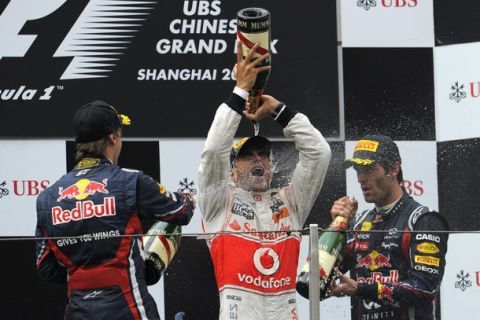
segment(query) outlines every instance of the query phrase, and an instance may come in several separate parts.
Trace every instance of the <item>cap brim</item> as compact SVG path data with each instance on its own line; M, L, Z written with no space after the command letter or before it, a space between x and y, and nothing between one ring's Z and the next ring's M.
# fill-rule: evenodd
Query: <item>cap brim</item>
M348 158L350 159L345 159L344 162L345 168L347 169L355 165L368 166L369 166L375 163L375 160L358 158Z
M248 138L248 139L236 152L236 153L231 152L230 157L230 161L231 165L233 165L235 161L235 159L241 156L244 151L252 147L255 147L266 150L270 153L271 151L271 143L267 138L260 136L255 136Z

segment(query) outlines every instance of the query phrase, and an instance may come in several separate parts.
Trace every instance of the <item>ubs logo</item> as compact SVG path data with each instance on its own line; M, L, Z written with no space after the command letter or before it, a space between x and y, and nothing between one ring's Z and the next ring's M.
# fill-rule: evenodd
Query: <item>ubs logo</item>
M118 56L125 50L140 27L141 23L153 8L157 1L134 1L136 2L122 0L116 1L90 0L62 42L54 53L53 57L73 57L60 79L79 79L108 77L108 73L112 71L118 61ZM9 44L0 47L0 60L4 57L24 57L37 38L37 34L20 34L24 26L28 21L40 19L48 16L56 11L65 4L67 0L51 0L47 1L29 0L11 0L0 16L0 42Z
M12 180L11 182L10 191L7 185L7 181L5 180L0 183L0 199L9 195L11 190L14 196L36 196L42 191L48 187L50 183L48 180L35 180L31 179L29 180Z
M9 193L9 191L6 186L6 182L5 180L1 183L0 184L0 198L1 198L8 195Z
M375 0L358 0L357 2L357 6L362 8L367 11L371 8L374 7L376 7L377 4Z
M454 101L458 103L467 98L468 95L471 98L479 98L480 96L480 81L473 81L469 83L466 86L464 83L460 83L457 81L452 85L450 86L450 90L449 99Z
M417 6L418 4L418 0L380 0L380 6L386 8L412 8ZM377 7L377 1L375 0L358 0L357 2L357 6L362 8L367 11L371 9L372 8Z
M448 99L453 100L458 103L463 99L467 98L466 97L465 87L464 84L459 84L457 80L454 85L451 86L451 92Z
M191 195L195 195L197 194L197 190L194 188L195 184L194 181L189 181L187 177L186 177L179 181L179 188L177 191L181 193L185 192L189 192Z
M401 184L405 189L410 196L414 195L415 196L420 196L424 194L425 190L425 188L422 180L406 180L404 179Z
M472 286L472 281L469 280L470 274L467 272L465 275L464 270L461 270L456 276L458 280L458 281L455 282L455 288L462 290L460 291L464 291L468 288Z

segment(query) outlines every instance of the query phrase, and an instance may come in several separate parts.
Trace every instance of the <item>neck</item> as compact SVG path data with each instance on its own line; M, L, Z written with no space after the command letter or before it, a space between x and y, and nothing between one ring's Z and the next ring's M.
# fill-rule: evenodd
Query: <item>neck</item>
M114 155L113 150L112 150L108 148L103 152L103 156L107 159L113 164L116 164L117 162Z
M392 208L398 201L403 195L403 190L400 185L396 185L392 192L391 192L386 200L381 203L375 203L375 207L379 210L384 209L388 210Z

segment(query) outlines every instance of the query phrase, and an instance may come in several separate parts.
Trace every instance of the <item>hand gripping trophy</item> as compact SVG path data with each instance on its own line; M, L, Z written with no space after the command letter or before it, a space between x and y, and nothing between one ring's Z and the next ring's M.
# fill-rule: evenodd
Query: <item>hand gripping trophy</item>
M243 56L245 57L250 49L258 42L259 46L252 58L253 59L270 52L270 14L267 10L260 8L247 8L240 10L237 14L237 39L242 45ZM250 104L254 113L260 104L261 96L262 95L268 79L270 71L268 70L258 74L256 81L249 93L249 97L248 101ZM262 62L259 66L266 66L271 65L271 55ZM254 123L256 136L258 133L259 127L259 123Z

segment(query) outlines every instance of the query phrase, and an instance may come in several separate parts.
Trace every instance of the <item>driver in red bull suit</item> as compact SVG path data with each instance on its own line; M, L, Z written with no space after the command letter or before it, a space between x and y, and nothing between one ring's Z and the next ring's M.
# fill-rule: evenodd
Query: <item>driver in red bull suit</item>
M374 208L355 215L357 203L345 196L334 203L331 212L333 218L339 215L353 218L350 223L350 229L356 231L347 235L347 245L344 258L337 273L340 280L331 284L331 293L336 296L348 295L352 297L352 320L386 319L405 320L428 320L437 319L439 290L445 267L445 257L447 250L448 233L435 232L448 230L448 225L444 217L413 200L402 187L403 175L401 167L401 159L398 147L390 137L381 135L367 135L359 140L354 151L353 158L346 160L347 167L353 167L356 171L365 201L374 204ZM351 278L344 275L349 270Z
M237 48L236 86L229 99L218 108L206 140L199 170L199 204L204 220L204 229L208 232L228 232L228 234L218 234L208 240L220 298L220 319L255 320L297 320L295 281L298 263L301 234L288 231L301 229L308 216L323 183L331 155L330 147L322 135L303 114L294 112L271 96L262 95L262 104L253 115L245 105L249 90L254 84L257 74L269 67L254 67L267 56L252 59L255 46L243 60L241 48ZM271 144L266 138L259 136L242 139L232 146L242 115L249 120L259 121L266 116L272 116L283 128L284 135L293 140L299 153L299 160L289 184L283 188L271 188L272 168L270 162Z
M75 113L73 122L76 135L77 148L75 168L41 193L37 200L37 237L53 237L49 239L37 239L36 244L37 267L40 277L45 280L67 282L69 300L65 312L65 319L160 319L155 302L148 292L144 271L143 248L141 236L120 236L142 234L142 219L157 219L181 225L188 224L193 213L194 203L189 194L171 193L149 176L139 171L120 168L117 163L122 147L122 126L131 123L127 116L118 114L112 106L102 101L95 101L83 106Z

